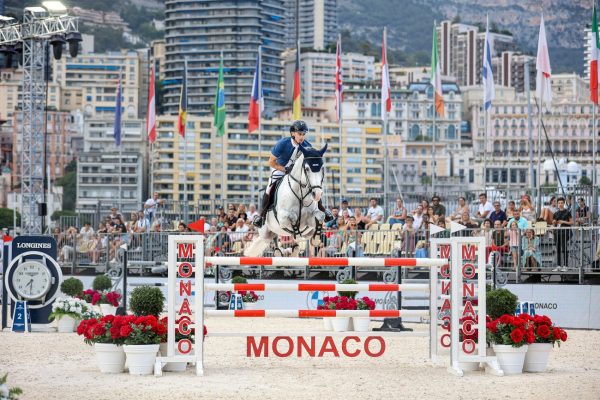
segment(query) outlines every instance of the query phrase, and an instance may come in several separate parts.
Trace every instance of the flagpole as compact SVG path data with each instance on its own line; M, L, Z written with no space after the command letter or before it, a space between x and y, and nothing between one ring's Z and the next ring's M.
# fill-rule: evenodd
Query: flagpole
M598 184L597 179L596 164L597 142L597 136L598 138L596 123L596 104L592 102L592 117L593 123L592 132L593 136L592 147L593 152L592 159L592 194L591 209L592 211L590 216L592 220L592 225L594 225L594 215L597 214L597 186Z
M484 135L483 158L483 178L482 180L483 192L486 193L487 181L487 150L488 128L488 109L486 109L484 103ZM485 87L484 90L485 92Z
M541 86L540 91L540 100L538 106L538 149L537 172L537 185L536 189L537 199L537 204L536 208L538 217L541 213L541 160L542 154L541 150L542 142L542 114L545 85L542 78L538 80L541 82L537 83Z
M339 165L340 169L339 176L339 201L338 206L341 207L343 196L343 134L342 130L343 126L342 99L342 94L341 91L338 95L338 111L339 119L338 117L339 145ZM343 75L341 65L342 50L341 43L341 34L338 35L339 46L340 68L340 80ZM336 86L336 91L340 91L340 88ZM336 68L337 66L337 53L336 55Z
M433 113L432 136L432 157L431 162L432 172L431 189L431 193L433 197L435 194L435 181L436 177L435 164L436 148L435 143L436 139L435 135L436 131L436 113L437 113L435 105L435 88L433 94L433 105L432 109Z
M153 174L154 170L153 165L153 142L151 142L150 145L150 154L149 158L150 168L150 193L149 197L151 198L153 194L154 190L153 184L154 184ZM156 72L153 69L155 68L154 61L155 60L151 60L150 63L150 67L149 76L152 72ZM148 123L149 117L147 112L146 117L146 127L148 127ZM151 84L150 79L150 75L148 79L149 85ZM148 136L148 130L147 128L146 136ZM147 102L151 101L148 97Z
M528 144L529 152L529 185L532 190L535 182L534 179L534 169L533 146L534 143L533 136L532 113L530 79L530 62L528 61L524 63L525 75L525 85L527 93L527 119L529 146Z
M121 118L119 118L119 164L118 162L119 168L118 178L119 186L118 184L119 196L119 211L123 213L122 204L122 136L121 126L122 128ZM118 95L122 98L122 83L123 71L121 68L120 74ZM120 99L118 103L120 107L121 105ZM120 112L120 110L117 111Z
M384 145L384 192L384 210L387 210L388 192L388 134L388 121L389 117L387 113L386 105L382 103L382 107L384 107L383 113L384 117L383 125ZM387 46L387 27L384 27L383 36L384 34L384 40L383 42L386 48ZM387 49L385 49L386 57L386 68L389 68L388 64L387 55ZM391 96L391 89L390 91L390 98ZM384 72L382 69L382 75ZM388 81L388 85L390 85Z
M224 155L225 155L224 147L226 131L224 133L221 137L221 158L222 162L221 181L221 198L223 202L225 198L225 159ZM223 51L221 51L221 66L223 62ZM223 208L227 205L223 203ZM217 112L217 110L214 111Z
M258 144L258 159L259 177L259 181L258 190L262 189L263 177L262 154L262 118L261 111L262 91L262 56L261 45L258 48L258 84L259 107L258 130L259 139Z
M182 168L183 174L184 196L184 200L183 204L184 210L184 220L187 225L188 222L188 210L189 206L188 202L187 183L187 176L186 172L187 168L187 143L184 133L183 142L183 163ZM187 58L184 58L184 79L186 102L186 113L189 105L187 103L187 94L188 90L187 79ZM185 133L187 126L187 114L186 119L184 130Z

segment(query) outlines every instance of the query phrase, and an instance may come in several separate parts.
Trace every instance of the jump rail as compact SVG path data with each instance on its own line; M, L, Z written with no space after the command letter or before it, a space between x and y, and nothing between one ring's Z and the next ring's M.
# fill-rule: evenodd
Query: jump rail
M372 318L385 317L393 318L400 317L429 317L429 310L336 310L306 310L205 310L205 316L222 317L264 317L287 318L303 318L326 317L374 317Z
M448 262L442 259L418 258L340 258L332 257L328 258L318 257L301 258L297 257L285 257L281 258L275 257L205 257L205 263L214 265L233 266L249 265L258 266L306 267L317 266L338 266L343 267L347 266L368 267L431 267L442 266Z
M297 291L301 292L314 291L371 291L375 292L420 291L428 292L431 286L427 284L277 284L269 283L265 284L261 283L245 284L226 284L206 283L204 286L205 290L226 291Z

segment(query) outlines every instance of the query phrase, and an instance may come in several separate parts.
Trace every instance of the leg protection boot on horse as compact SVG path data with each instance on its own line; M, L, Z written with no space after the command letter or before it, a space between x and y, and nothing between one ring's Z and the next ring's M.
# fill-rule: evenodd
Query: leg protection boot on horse
M266 192L265 190L265 194L263 196L261 213L254 219L253 224L255 226L259 228L262 227L266 219L266 215L269 208L271 197L271 195Z
M324 222L329 222L333 220L334 218L332 213L324 207L321 200L319 200L318 205L318 209L323 212L325 213L325 217Z

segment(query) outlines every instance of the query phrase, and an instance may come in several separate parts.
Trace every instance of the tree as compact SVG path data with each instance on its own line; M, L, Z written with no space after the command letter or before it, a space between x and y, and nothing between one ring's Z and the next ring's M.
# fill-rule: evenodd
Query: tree
M5 208L0 208L0 229L5 228L13 228L13 209ZM17 212L16 215L16 225L20 227L20 222L21 216L19 212Z
M74 211L76 204L76 196L77 174L77 165L75 159L66 166L65 171L65 175L62 177L57 179L54 184L57 186L63 187L63 201L62 206L63 210L69 210Z
M586 186L590 186L592 185L592 181L586 176L582 176L579 182L579 185Z

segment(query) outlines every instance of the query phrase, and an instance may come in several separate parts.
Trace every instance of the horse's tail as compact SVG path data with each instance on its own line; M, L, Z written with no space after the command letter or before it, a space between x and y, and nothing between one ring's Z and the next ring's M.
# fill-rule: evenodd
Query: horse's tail
M257 257L261 256L268 247L269 247L270 241L266 239L259 238L258 234L253 240L250 245L250 246L245 249L244 255L248 257Z

